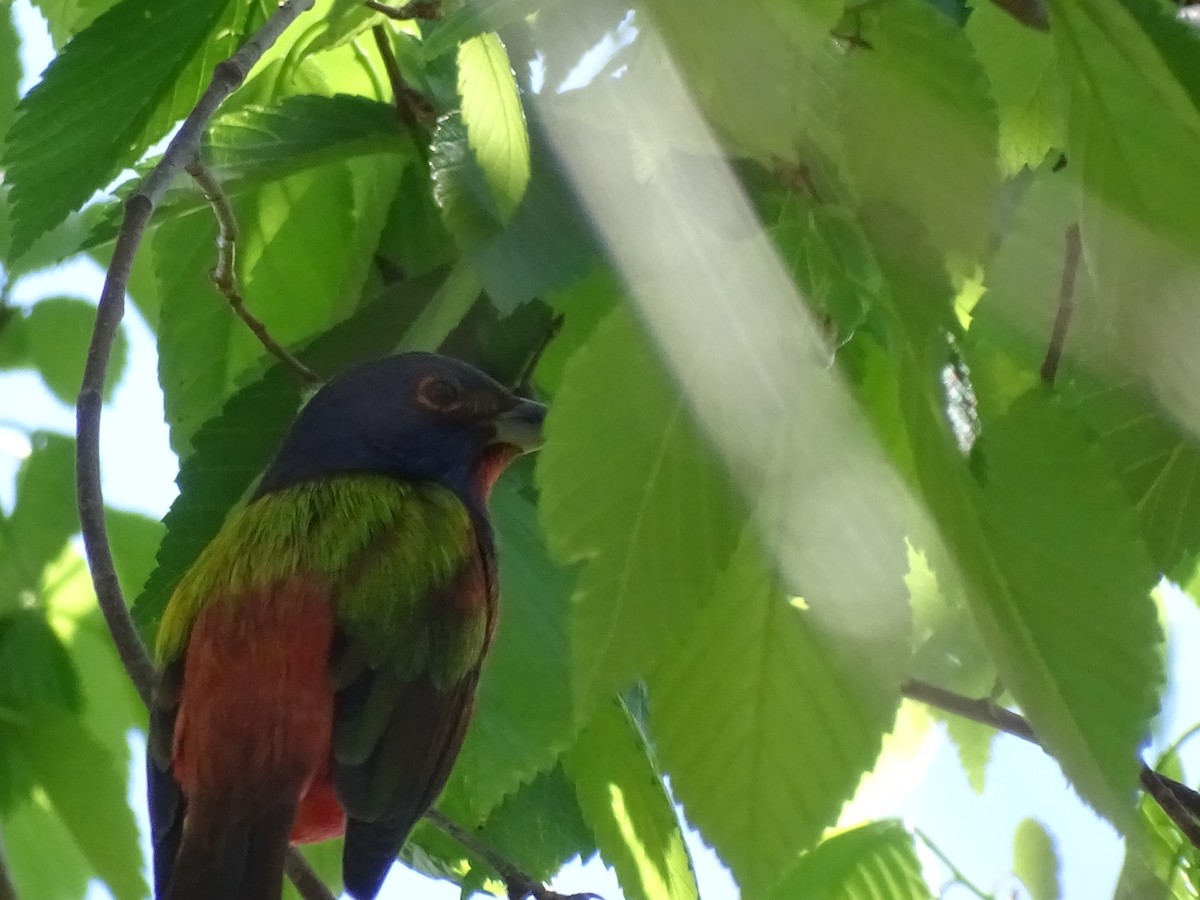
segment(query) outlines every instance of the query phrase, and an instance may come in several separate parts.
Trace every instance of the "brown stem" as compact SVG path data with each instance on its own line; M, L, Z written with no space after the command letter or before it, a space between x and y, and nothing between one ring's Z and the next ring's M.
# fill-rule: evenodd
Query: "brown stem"
M518 393L525 393L531 390L533 376L537 367L549 346L561 331L565 321L565 316L560 313L553 316L538 343L531 348L520 373L513 386Z
M902 685L901 692L904 697L999 730L1041 747L1041 743L1027 720L989 699L973 699L918 680L911 680ZM1140 781L1146 793L1154 800L1194 847L1200 848L1200 794L1188 787L1153 770L1143 764L1140 773Z
M587 893L563 895L553 891L529 876L466 829L451 820L438 810L431 810L425 815L428 820L470 852L480 858L495 870L504 881L509 900L523 900L530 897L536 900L603 900L598 895Z
M407 84L400 69L386 27L376 24L372 29L372 36L384 65L393 94L393 106L398 119L410 127L431 127L436 117L436 111L427 97Z
M1070 322L1074 309L1075 284L1081 255L1081 240L1079 226L1073 223L1066 229L1064 263L1059 294L1057 311L1046 355L1040 371L1040 377L1047 386L1052 386L1057 375Z
M380 25L374 25L372 29L372 35L381 58L393 93L393 105L397 114L403 118L408 115L408 109L402 99L411 91L404 79L391 44L387 29Z
M100 298L77 405L76 489L82 536L97 599L123 664L143 701L148 705L157 673L134 627L116 574L107 533L100 477L99 446L103 388L114 339L123 316L125 297L135 256L154 208L185 165L197 156L201 134L221 103L240 85L257 61L299 15L311 8L315 0L287 0L235 54L215 67L210 83L169 144L160 161L125 204L124 215ZM313 876L296 886L306 900L333 900L331 893ZM303 858L290 851L289 872L311 872Z
M255 335L266 350L277 359L302 387L311 387L322 380L272 337L264 323L248 311L239 288L236 273L236 248L239 232L235 213L229 200L215 176L195 157L184 168L201 189L212 208L218 223L217 262L211 273L211 278L218 290L227 300L235 313Z

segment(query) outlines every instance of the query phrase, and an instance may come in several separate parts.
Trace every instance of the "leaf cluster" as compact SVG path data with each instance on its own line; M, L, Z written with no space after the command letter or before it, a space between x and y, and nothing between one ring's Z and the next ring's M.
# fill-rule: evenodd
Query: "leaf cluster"
M1150 0L1049 0L1046 31L988 2L777 0L566 4L555 0L501 0L444 8L436 19L398 22L349 0L321 0L264 58L206 133L200 158L226 190L239 226L236 273L247 307L305 364L326 376L366 356L440 348L514 384L534 362L532 388L551 401L546 450L505 478L492 501L502 564L503 618L470 734L439 808L536 879L550 879L570 858L601 854L630 899L698 897L681 814L719 854L747 899L933 897L912 836L899 821L838 821L864 776L879 765L909 678L1019 709L1082 799L1126 836L1129 855L1117 896L1167 896L1191 882L1191 856L1137 790L1140 761L1168 685L1155 585L1190 581L1200 555L1200 406L1195 402L1200 175L1200 37ZM87 302L53 296L19 309L8 300L12 283L62 257L110 254L121 203L213 70L270 12L270 3L199 0L166 8L149 0L39 2L60 51L36 87L16 103L18 38L5 17L0 32L5 291L0 296L0 369L30 368L68 402L82 371ZM0 529L0 820L16 883L32 895L79 896L90 872L121 898L144 895L124 787L125 731L142 726L67 543L75 530L68 440L37 434ZM168 192L135 265L131 297L156 334L160 383L182 494L159 527L115 513L118 561L147 641L176 581L248 490L305 397L210 285L217 227L200 189L181 181ZM403 851L406 864L471 891L501 889L490 864L424 824ZM1038 900L1062 894L1054 841L1031 819L1015 833L1013 873ZM992 733L956 722L948 730L974 783L981 784ZM52 830L74 854L69 865L51 866L33 839ZM313 862L333 881L337 855L317 847Z

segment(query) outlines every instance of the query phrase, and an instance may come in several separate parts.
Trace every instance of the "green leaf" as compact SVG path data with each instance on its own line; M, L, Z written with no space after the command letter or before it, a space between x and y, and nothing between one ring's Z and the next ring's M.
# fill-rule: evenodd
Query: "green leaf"
M114 0L36 0L35 4L47 21L52 39L56 48L61 48L69 38L80 31L98 16L116 4Z
M674 807L652 757L652 751L640 728L620 699L601 704L562 762L574 785L584 817L591 828L604 860L615 869L626 900L685 900L699 897L694 871Z
M770 208L766 213L769 231L803 297L813 309L813 313L829 324L836 345L843 343L863 321L868 303L882 288L882 279L862 231L849 213L836 207L810 204L792 195L768 197Z
M477 710L440 805L449 811L466 810L466 821L482 822L509 793L550 767L571 742L577 729L573 701L568 620L573 577L550 560L537 525L536 508L527 495L531 478L528 467L518 465L498 482L490 502L500 562L501 612L495 646L491 652L480 685Z
M118 577L123 590L128 597L137 597L154 567L155 555L164 532L162 522L139 514L108 508L106 512L106 523Z
M995 157L997 134L996 114L982 71L961 29L922 0L898 0L884 4L860 7L861 37L871 49L850 51L846 58L842 105L845 117L844 143L852 180L864 201L892 203L911 212L924 225L940 249L975 256L983 250L993 216L999 180Z
M0 706L17 711L23 717L32 712L50 710L65 713L77 713L81 706L81 678L63 644L51 628L41 610L29 608L15 611L0 618Z
M953 743L957 751L960 764L970 786L977 794L982 795L986 789L988 765L991 759L992 747L998 733L994 729L960 717L947 714L939 717L945 723L947 736Z
M474 248L498 233L503 217L482 170L470 148L465 126L457 112L440 117L432 136L429 163L433 185L433 198L440 210L447 229L461 245L469 249Z
M682 393L674 387L629 312L620 308L609 315L568 363L547 421L547 443L539 458L540 513L551 551L563 562L585 562L572 605L571 644L579 709L588 709L597 698L611 694L651 668L664 652L680 643L702 602L710 595L743 522L727 478L692 423Z
M875 761L899 703L900 667L891 662L879 672L878 638L828 629L826 621L788 597L769 570L755 538L744 538L700 618L687 628L688 642L649 679L652 734L676 794L691 821L732 870L746 897L764 896L791 865L799 851L815 843ZM906 633L888 635L902 652L908 646Z
M1108 457L1139 519L1144 540L1158 571L1174 577L1200 550L1200 442L1167 411L1135 372L1114 359L1129 330L1116 332L1113 307L1082 272L1076 283L1075 308L1056 385ZM1040 177L1022 199L1012 218L1012 227L986 274L987 292L975 308L968 337L975 390L984 413L1001 414L1010 403L1037 384L1056 313L1055 302L1065 263L1065 232L1078 215L1078 197L1073 186L1058 175Z
M47 569L46 614L52 628L66 650L75 671L85 674L82 684L83 703L82 723L103 746L120 771L128 770L130 753L128 741L129 730L146 728L146 711L118 656L105 620L97 605L89 571L85 562L71 547Z
M550 147L541 139L532 145L533 176L512 217L501 231L489 240L472 247L471 259L481 276L488 294L503 312L534 298L540 298L567 285L600 256L599 245L586 215L576 201L573 189L561 173Z
M488 184L503 221L508 221L520 201L530 180L530 145L518 87L504 46L495 33L484 33L466 40L458 48L458 90L461 97L461 117L467 133L468 142Z
M86 356L95 320L96 308L86 300L64 297L53 297L38 301L30 311L25 321L30 356L47 386L65 405L74 406L81 384ZM124 329L118 329L114 340L104 391L104 400L110 400L114 389L123 376L127 362L128 346Z
M988 77L999 114L999 166L1005 175L1015 174L1025 167L1036 169L1051 150L1064 148L1066 140L1066 119L1065 90L1056 62L1054 45L1049 35L1024 26L995 3L974 0L965 30Z
M1032 900L1058 900L1062 896L1059 875L1060 864L1053 839L1042 825L1034 819L1026 818L1018 824L1013 837L1013 872L1025 886Z
M333 165L272 183L233 203L239 222L238 273L246 307L285 348L342 319L359 297L371 251L360 238L359 225L373 228L376 239L381 222L356 208L350 171L344 165ZM194 217L165 224L155 233L154 252L162 304L159 333L159 369L173 449L185 454L198 425L217 411L236 383L266 362L267 353L255 335L236 316L206 276L216 261L215 225ZM344 247L343 253L328 253L329 246Z
M171 100L175 83L212 32L230 4L228 0L199 0L168 9L157 0L123 0L81 33L56 57L42 79L18 105L18 116L11 129L4 158L13 204L13 251L22 253L37 237L53 227L139 154L152 138L143 134L162 102Z
M398 159L415 156L415 147L396 119L391 106L367 98L347 96L288 95L270 107L252 104L218 118L205 134L202 152L206 164L228 197L235 197L311 168L358 157L388 154ZM156 225L197 210L207 210L208 202L190 179L181 179L167 194L155 214ZM123 217L123 200L113 201L87 238L87 246L94 246L114 239ZM147 173L158 159L139 167L139 173Z
M1168 577L1177 577L1200 551L1200 442L1139 385L1130 380L1114 381L1079 373L1066 394L1109 457L1141 523L1142 534L1156 567Z
M830 91L827 74L818 70L826 62L829 36L843 12L844 4L835 0L809 0L799 3L764 0L739 4L736 14L722 0L700 0L682 5L671 0L654 0L645 6L670 53L670 59L653 45L644 52L631 51L630 67L648 84L678 77L676 66L687 81L689 92L737 155L762 160L794 160L799 145L809 146L815 130L828 126L814 110ZM565 7L564 15L573 20L579 18L578 8Z
M922 867L916 855L912 839L898 821L880 821L837 834L806 853L770 895L771 900L788 900L805 897L819 897L823 900L932 900L933 895L922 876Z
M5 138L13 120L18 97L18 87L22 72L20 60L18 55L19 39L13 20L13 10L10 3L0 16L0 142Z
M1200 237L1200 227L1189 199L1200 192L1200 169L1179 162L1190 158L1200 137L1200 72L1195 63L1200 40L1194 29L1177 20L1163 6L1110 0L1050 0L1053 32L1062 72L1068 82L1071 116L1067 149L1069 158L1077 161L1089 197L1098 202L1093 212L1113 231L1110 241L1116 246L1135 237L1129 219L1167 238L1183 239L1194 248Z
M141 875L143 865L133 813L126 801L126 772L118 767L95 737L74 718L61 716L40 718L21 730L21 749L49 801L55 815L64 826L70 838L117 900L141 900L146 896L147 886Z
M596 845L579 807L572 785L561 766L555 765L509 796L491 815L479 833L481 839L489 846L517 862L524 872L537 879L548 881L573 857L587 858L595 852ZM492 871L476 864L472 867L477 871Z
M93 875L88 862L74 846L69 833L56 815L44 793L39 791L4 816L1 830L6 859L19 897L83 898L86 893L89 880ZM15 747L11 753L6 753L6 763L16 754Z
M66 542L79 528L75 506L74 475L74 441L61 436L40 432L32 436L33 450L22 464L17 476L17 500L11 515L6 521L0 515L0 611L13 609L27 601L23 594L37 595L42 571L58 554Z
M275 180L300 170L361 155L384 153L393 154L413 149L391 106L368 98L344 95L329 97L314 95L293 95L281 99L277 104L267 107L256 105L242 108L215 121L205 138L203 150L205 161L228 190L234 190L237 182Z
M551 8L558 0L481 0L477 3L463 4L447 10L424 29L422 48L425 59L429 61L458 48L461 44L476 36L492 30L504 30L505 27L524 20L531 15Z
M226 401L220 413L202 424L193 440L193 452L184 459L177 480L181 492L164 519L166 532L158 549L155 567L133 607L132 613L143 639L152 644L161 614L178 579L218 531L231 507L246 493L266 465L300 405L300 391L293 378L275 363L259 378L239 390ZM333 373L356 361L389 352L430 299L445 273L440 272L403 283L311 341L297 356L316 371Z
M1042 741L1056 756L1082 795L1102 812L1120 822L1127 816L1138 778L1137 752L1158 709L1158 692L1163 681L1158 647L1162 638L1149 593L1157 577L1148 560L1133 514L1103 455L1063 410L1038 391L1019 400L1001 420L992 424L985 435L980 513L994 567L1003 584L998 611L1006 620L1004 637L1022 644L1018 676L1000 652L1001 675L1030 719ZM1099 680L1084 676L1099 654L1116 678Z
M965 597L1004 684L1084 799L1118 824L1127 824L1138 776L1137 753L1155 711L1162 681L1159 626L1149 592L1156 578L1139 533L1137 521L1106 458L1067 409L1037 388L1021 396L995 421L986 421L970 472L945 417L941 379L948 355L940 321L927 322L925 309L950 293L938 265L898 228L884 230L872 227L893 294L899 329L895 336L901 376L901 399L920 486L928 508L963 576ZM1096 658L1103 658L1116 679L1087 677ZM987 364L967 358L973 374Z

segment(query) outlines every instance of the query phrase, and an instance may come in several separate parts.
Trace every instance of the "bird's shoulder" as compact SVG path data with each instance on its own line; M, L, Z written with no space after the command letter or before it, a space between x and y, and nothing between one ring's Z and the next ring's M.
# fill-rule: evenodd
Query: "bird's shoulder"
M491 552L470 510L454 492L433 483L402 481L384 476L355 474L318 479L271 492L235 510L180 581L165 609L156 649L160 663L180 656L197 616L212 603L232 603L254 591L298 577L317 582L334 599L339 620L353 632L370 633L422 602L470 569Z

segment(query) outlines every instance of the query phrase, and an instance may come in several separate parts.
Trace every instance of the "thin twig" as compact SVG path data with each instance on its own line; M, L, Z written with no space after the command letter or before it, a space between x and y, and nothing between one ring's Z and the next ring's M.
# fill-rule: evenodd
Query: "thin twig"
M393 94L393 107L398 119L408 126L426 128L432 126L436 116L436 111L430 100L419 91L409 86L403 76L394 52L387 29L381 25L374 25L372 29L372 35L386 71Z
M1041 747L1041 743L1027 720L989 699L972 699L918 680L912 680L902 685L901 692L904 697L999 730ZM1167 777L1142 764L1139 778L1144 790L1154 800L1194 847L1200 848L1200 794L1183 784Z
M560 313L553 316L539 341L531 348L520 373L513 386L518 393L527 393L531 388L532 380L537 367L549 346L561 331L565 321L565 316Z
M956 884L973 893L982 900L987 900L992 896L984 891L971 881L959 868L922 830L914 828L913 832L950 872L951 880L948 887ZM939 893L944 894L945 889Z
M535 900L603 900L598 895L590 893L563 895L552 890L523 872L507 859L480 840L467 829L455 823L438 810L431 810L425 815L428 820L470 852L479 857L496 871L504 882L509 900L524 900L529 897Z
M292 882L300 896L306 900L334 900L333 894L318 876L297 848L291 848L285 860L285 873Z
M440 0L414 0L400 7L393 7L374 0L364 0L364 4L369 8L394 20L411 20L418 19L429 20L436 19L440 13Z
M239 289L236 272L236 249L239 232L235 213L229 200L219 182L198 158L194 158L184 168L195 181L212 207L218 223L217 262L211 273L211 278L218 290L227 300L235 313L255 335L266 350L273 355L304 388L318 384L321 380L318 375L305 365L273 338L263 322L249 312Z
M123 664L144 703L149 703L157 673L134 627L118 580L108 539L100 477L99 445L103 387L114 340L124 312L125 296L136 254L152 213L184 166L197 156L202 131L222 103L239 86L263 54L299 15L312 7L315 0L287 0L235 54L215 67L210 83L169 144L160 161L125 204L124 214L100 298L77 404L76 488L82 535L91 575L99 604ZM333 900L331 892L313 876L296 885L305 900ZM291 873L310 871L306 861L291 850L288 867Z
M393 94L393 106L398 116L405 117L409 111L402 98L410 89L404 79L390 41L387 29L380 25L374 25L372 29L372 35L386 72Z
M1042 381L1048 386L1052 386L1056 378L1062 355L1068 329L1075 305L1075 283L1081 255L1081 242L1079 226L1073 223L1066 229L1064 263L1061 280L1057 311L1048 348L1040 373Z
M1028 721L1021 716L1008 710L989 699L973 699L918 680L910 680L902 686L901 692L904 697L999 730L1041 747Z

